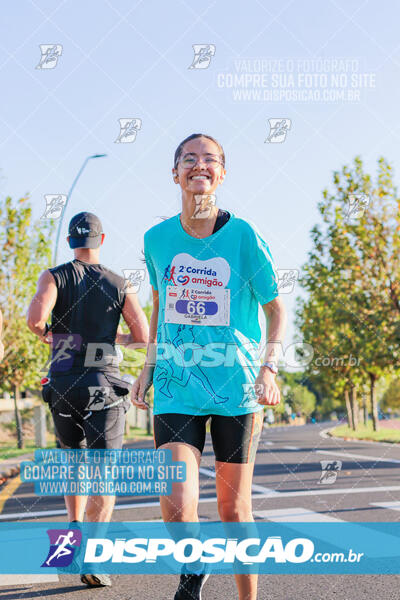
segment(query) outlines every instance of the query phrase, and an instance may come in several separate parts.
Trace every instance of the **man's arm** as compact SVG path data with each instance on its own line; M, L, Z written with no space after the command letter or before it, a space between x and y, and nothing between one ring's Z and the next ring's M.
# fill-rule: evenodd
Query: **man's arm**
M43 342L49 343L49 340L44 337L46 323L49 316L56 303L57 297L57 287L53 276L49 270L46 270L40 275L37 286L37 290L30 304L27 315L27 323L30 330L41 338Z
M135 383L133 384L131 394L131 402L137 407L146 410L150 407L145 398L145 396L152 383L155 366L156 362L157 348L156 344L157 340L157 330L159 310L159 293L152 285L153 301L153 308L150 321L149 340L144 367Z
M121 344L130 349L142 348L147 346L149 331L148 324L146 316L139 303L136 293L132 292L131 293L128 288L126 295L122 311L122 315L129 329L130 334L117 333L116 342L117 344Z

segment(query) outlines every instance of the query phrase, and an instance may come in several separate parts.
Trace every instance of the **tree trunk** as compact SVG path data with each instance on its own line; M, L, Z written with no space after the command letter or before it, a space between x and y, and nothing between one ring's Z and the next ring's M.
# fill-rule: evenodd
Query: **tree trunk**
M20 398L20 394L19 385L14 384L14 398L15 418L16 422L17 444L18 448L21 449L24 447L23 433L22 428L22 423L21 418L18 407L18 401Z
M347 388L344 393L345 395L345 400L347 415L348 424L349 428L354 429L353 420L352 410L349 396L349 392Z
M377 379L376 375L370 373L370 393L371 407L373 427L374 432L379 430L379 426L378 409L376 397L376 383Z
M368 410L367 399L367 395L364 390L362 396L363 416L364 426L367 427L368 423Z
M355 386L351 386L351 402L353 421L353 431L357 430L359 422L359 415L357 399L357 391Z

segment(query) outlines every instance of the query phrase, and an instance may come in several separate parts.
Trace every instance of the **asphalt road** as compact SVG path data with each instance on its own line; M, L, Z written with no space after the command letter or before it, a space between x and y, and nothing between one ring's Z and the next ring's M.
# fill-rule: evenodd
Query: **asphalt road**
M332 520L366 522L370 521L395 522L400 518L400 450L398 445L339 441L321 435L327 424L297 427L280 427L264 429L258 450L253 487L253 510L256 520L282 521L293 520L327 521ZM259 579L259 599L290 600L356 600L370 598L388 600L400 598L400 575L261 575ZM107 600L172 600L177 586L177 576L171 575L113 575L113 588L89 591L75 575L61 575L57 582L28 584L15 580L16 585L0 584L0 598L6 600L45 598L52 600L91 600L98 597ZM0 519L12 521L23 520L66 521L62 498L35 497L32 484L20 484L4 504ZM215 498L214 464L212 447L208 438L201 466L201 493L199 510L200 520L218 520ZM114 521L141 521L161 518L156 497L131 497L117 500ZM236 599L237 594L233 576L210 576L204 588L203 600ZM334 483L327 485L319 484L322 460L341 460L342 467ZM142 443L139 447L152 447L152 442Z

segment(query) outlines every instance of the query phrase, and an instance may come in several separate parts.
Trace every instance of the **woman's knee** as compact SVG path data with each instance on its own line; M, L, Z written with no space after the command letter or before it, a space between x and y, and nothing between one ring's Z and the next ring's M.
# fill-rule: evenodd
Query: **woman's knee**
M221 520L227 522L245 522L252 521L253 519L251 508L249 504L243 501L239 500L234 501L230 500L225 501L218 501L218 510Z
M198 498L190 494L185 494L180 493L162 497L161 503L164 520L178 521L190 521L197 520L197 516Z

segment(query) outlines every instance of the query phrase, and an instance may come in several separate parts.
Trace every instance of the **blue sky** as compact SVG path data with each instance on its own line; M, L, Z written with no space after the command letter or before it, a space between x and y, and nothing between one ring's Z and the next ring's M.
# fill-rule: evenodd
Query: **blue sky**
M218 205L256 223L268 242L278 268L300 269L310 248L309 231L318 219L317 205L323 188L331 183L332 172L360 154L373 174L380 154L389 159L397 170L399 153L399 88L400 46L398 36L399 5L394 0L383 3L341 0L279 2L250 0L246 3L174 1L15 1L2 4L0 71L2 87L0 118L1 194L17 197L29 192L37 219L44 212L44 194L66 193L86 156L106 152L108 157L90 161L72 196L65 215L62 239L71 215L86 209L99 214L107 235L101 261L114 270L141 268L142 234L163 216L171 216L180 210L180 194L170 175L175 147L188 134L201 131L215 136L225 148L227 176L217 195ZM346 76L367 74L366 87L358 88L360 101L308 101L234 100L232 90L221 86L221 78L236 73L248 58L254 71L261 60L269 71L280 68L287 74L290 60L302 77L317 59L355 61L356 68ZM116 144L120 118L141 118L142 124L134 143ZM291 126L284 143L265 143L270 118L291 118ZM62 53L54 69L36 69L40 56L39 44L62 44ZM193 44L215 44L215 53L207 69L189 69L193 58ZM283 296L292 320L298 288L293 293ZM58 262L71 259L71 250L62 242ZM139 295L143 301L149 296L148 278ZM288 342L293 338L294 327L289 325ZM323 89L320 78L311 90Z

